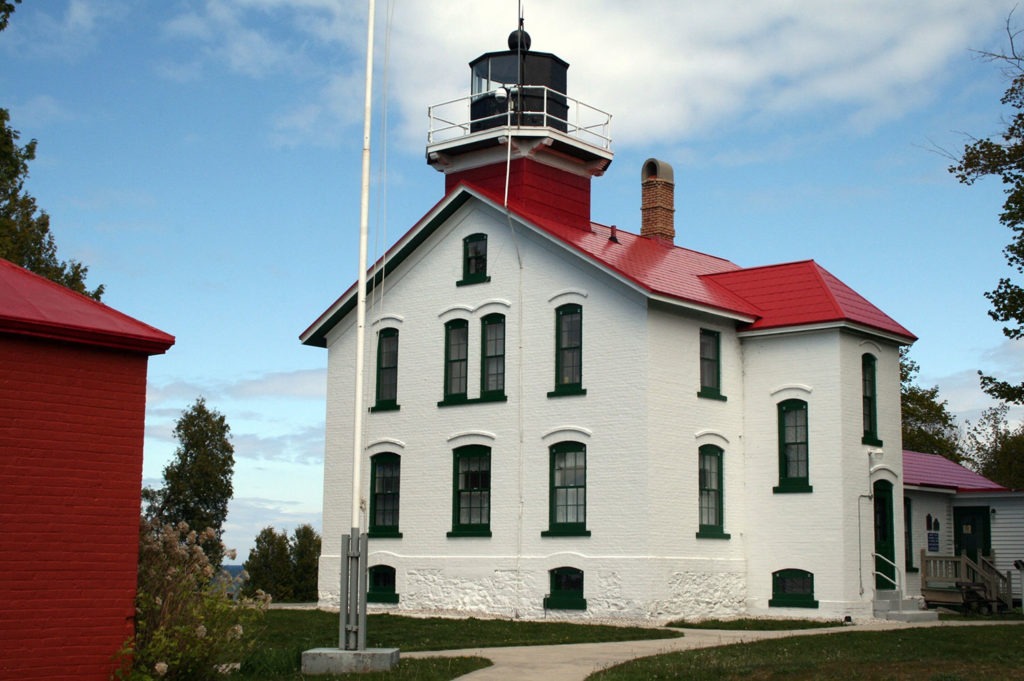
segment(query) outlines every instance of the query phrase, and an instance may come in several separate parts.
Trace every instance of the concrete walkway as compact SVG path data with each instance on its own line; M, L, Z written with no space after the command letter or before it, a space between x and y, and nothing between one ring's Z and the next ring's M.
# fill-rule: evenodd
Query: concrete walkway
M685 635L680 638L620 642L498 648L482 648L428 652L401 652L403 658L476 656L490 659L494 665L459 678L468 681L581 681L594 672L632 659L670 652L776 638L855 631L878 631L930 626L964 626L967 622L939 622L919 624L874 620L863 623L831 628L785 631L739 631L682 629Z

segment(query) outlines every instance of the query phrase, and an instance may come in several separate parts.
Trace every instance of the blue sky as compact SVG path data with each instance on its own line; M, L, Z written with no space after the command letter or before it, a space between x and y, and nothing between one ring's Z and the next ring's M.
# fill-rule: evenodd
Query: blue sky
M259 529L321 523L325 350L303 347L296 338L356 277L366 6L362 0L203 0L136 3L128 0L25 0L0 38L0 101L24 139L40 140L27 188L48 213L61 255L90 265L89 284L106 284L104 302L178 337L171 351L150 361L144 479L155 485L174 450L173 422L199 394L229 418L236 452L235 488L224 539L244 557ZM1011 235L997 220L1003 190L995 180L964 188L948 173L942 150L958 153L969 135L988 136L1001 130L1002 72L971 52L1006 48L1006 21L1017 0L772 0L700 2L693 0L552 0L525 4L526 27L536 50L556 53L569 63L569 95L611 113L615 158L607 173L593 182L594 220L635 231L639 221L639 171L644 158L658 157L676 169L677 244L752 266L812 258L921 337L912 351L925 385L937 384L954 412L971 419L990 403L977 388L978 368L1021 381L1024 345L1006 342L982 294L1008 273L1001 252ZM503 48L516 20L517 2L378 0L371 257L408 229L443 193L443 178L423 161L428 106L468 94L470 59Z

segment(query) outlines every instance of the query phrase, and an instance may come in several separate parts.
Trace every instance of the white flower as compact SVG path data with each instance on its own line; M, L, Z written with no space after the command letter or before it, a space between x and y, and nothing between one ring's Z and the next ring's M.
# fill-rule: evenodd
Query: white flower
M205 638L207 631L204 625L200 624L196 629L196 636L199 638Z
M161 677L167 674L168 669L168 665L163 662L159 662L154 665L154 671L156 675Z

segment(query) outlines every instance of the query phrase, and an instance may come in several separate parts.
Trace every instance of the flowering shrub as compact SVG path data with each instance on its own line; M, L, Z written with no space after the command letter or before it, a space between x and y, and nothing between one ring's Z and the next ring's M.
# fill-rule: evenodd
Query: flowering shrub
M217 576L201 545L216 538L212 529L198 534L183 523L175 525L157 523L143 518L140 522L140 548L134 637L127 642L121 652L123 664L114 677L130 681L146 681L184 679L199 681L218 678L236 667L251 649L254 641L254 626L261 621L270 599L260 592L252 597L235 598L239 585L224 572Z

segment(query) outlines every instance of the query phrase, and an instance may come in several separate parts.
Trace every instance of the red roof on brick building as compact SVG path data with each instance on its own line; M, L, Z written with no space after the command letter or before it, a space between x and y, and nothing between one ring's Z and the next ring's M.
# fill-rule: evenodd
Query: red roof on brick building
M1008 489L940 455L928 454L905 450L903 454L904 485L912 485L952 489L958 492L994 492L1009 491Z
M175 343L174 337L90 298L35 274L4 259L0 259L0 333L39 337L70 342L139 352L149 355L164 353Z

